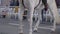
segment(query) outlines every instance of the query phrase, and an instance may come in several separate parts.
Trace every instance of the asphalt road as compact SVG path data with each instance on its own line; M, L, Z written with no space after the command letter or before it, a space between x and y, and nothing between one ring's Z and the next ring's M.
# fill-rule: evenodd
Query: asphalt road
M18 26L19 28L18 24L19 26L19 21L14 19L2 18L0 18L0 34L18 34ZM50 31L52 30L44 29L38 29L38 31L37 32L33 32L33 34L60 34L60 25L57 25L56 31L54 32ZM29 34L29 22L26 20L23 21L24 27L23 26L24 34Z

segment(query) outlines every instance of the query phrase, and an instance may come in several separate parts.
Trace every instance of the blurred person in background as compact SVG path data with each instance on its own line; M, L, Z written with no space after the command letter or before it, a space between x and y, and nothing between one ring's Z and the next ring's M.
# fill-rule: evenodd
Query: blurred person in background
M47 0L42 0L42 2L44 6L44 8L42 10L41 14L42 18L42 22L45 21L44 17L44 13L45 15L47 10L48 10L48 7Z

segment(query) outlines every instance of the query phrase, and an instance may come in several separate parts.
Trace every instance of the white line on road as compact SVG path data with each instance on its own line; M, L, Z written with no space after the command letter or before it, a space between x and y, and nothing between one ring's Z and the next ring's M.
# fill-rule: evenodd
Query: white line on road
M7 24L19 26L19 24L13 23L9 23Z

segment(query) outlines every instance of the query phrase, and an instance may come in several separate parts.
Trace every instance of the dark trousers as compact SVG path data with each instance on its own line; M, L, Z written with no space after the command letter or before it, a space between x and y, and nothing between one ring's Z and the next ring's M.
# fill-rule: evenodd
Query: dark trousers
M42 19L42 22L45 21L46 17L43 15L47 13L46 12L45 9L42 9L41 15Z
M44 21L43 18L43 11L41 12L42 22Z
M2 15L3 18L7 17L5 16L7 15Z
M25 16L23 16L23 20L27 19L27 17Z

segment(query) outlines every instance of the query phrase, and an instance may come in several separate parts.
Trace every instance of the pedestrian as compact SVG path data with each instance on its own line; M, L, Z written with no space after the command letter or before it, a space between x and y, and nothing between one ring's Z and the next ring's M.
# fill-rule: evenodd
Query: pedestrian
M6 16L6 12L4 11L2 11L2 17L5 18Z
M44 8L42 10L41 14L42 18L42 22L45 21L46 18L44 17L44 13L46 17L46 13L48 9L48 7L47 0L42 0L43 5L44 3Z
M27 9L25 9L23 15L23 20L27 19Z

